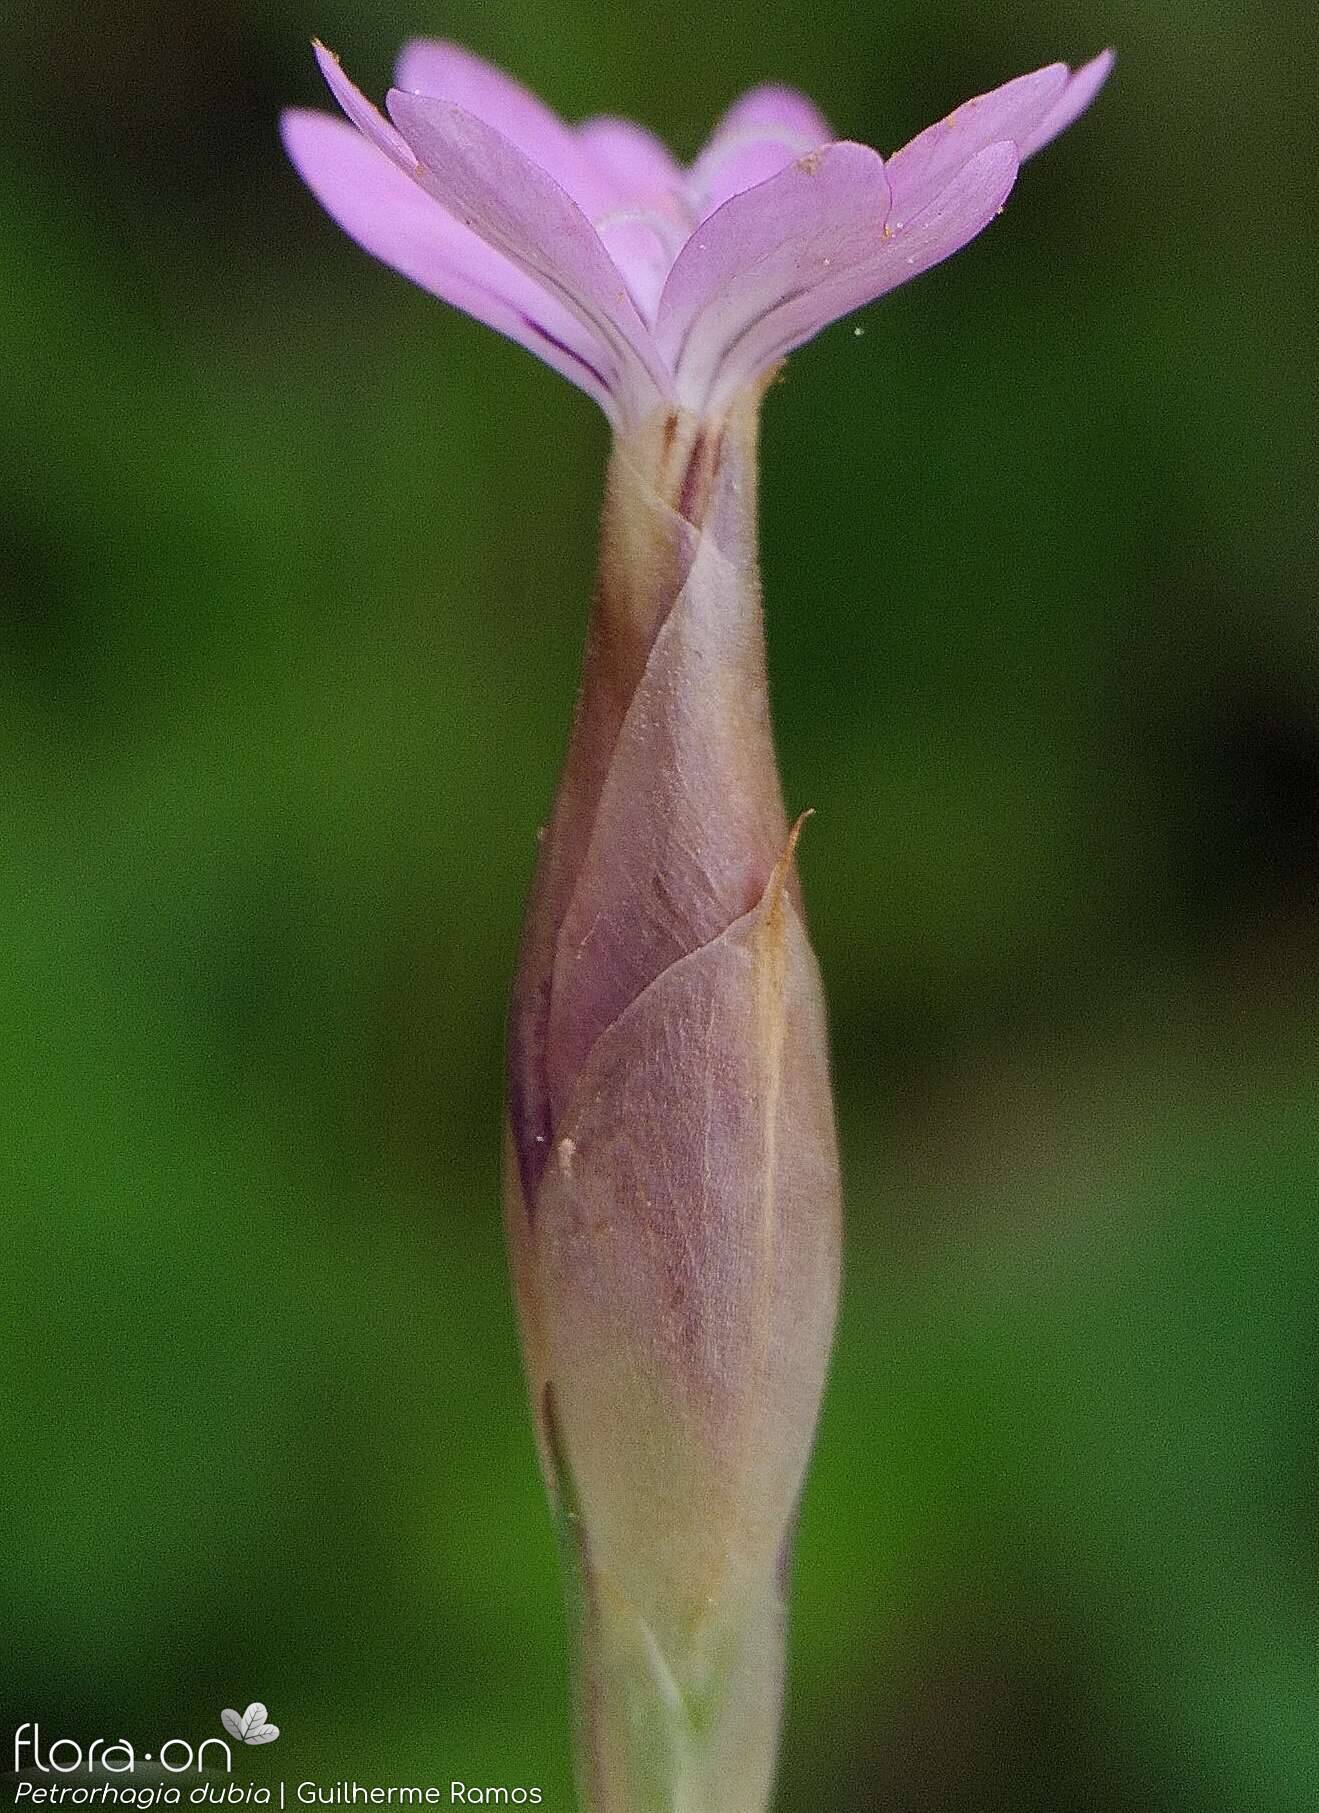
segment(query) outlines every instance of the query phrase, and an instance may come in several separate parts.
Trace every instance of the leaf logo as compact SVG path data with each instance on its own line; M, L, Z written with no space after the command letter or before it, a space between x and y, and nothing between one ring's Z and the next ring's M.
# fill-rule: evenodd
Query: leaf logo
M241 1715L232 1709L224 1709L221 1714L221 1723L232 1737L246 1744L253 1745L267 1744L277 1739L281 1733L279 1727L267 1721L267 1709L263 1703L252 1702Z

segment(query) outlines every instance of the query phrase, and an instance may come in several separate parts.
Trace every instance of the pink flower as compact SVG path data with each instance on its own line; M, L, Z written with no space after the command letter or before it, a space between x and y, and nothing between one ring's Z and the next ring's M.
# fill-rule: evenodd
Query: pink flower
M790 824L773 756L756 543L757 418L769 375L788 350L963 246L1001 207L1022 160L1078 116L1109 72L1107 52L1073 75L1058 63L969 102L886 161L865 146L836 140L808 101L784 88L755 89L734 106L687 170L640 126L602 118L571 128L505 76L452 46L420 41L405 49L384 117L318 46L320 65L348 120L295 110L283 122L289 154L328 210L361 245L425 287L525 345L596 398L615 427L580 693L559 787L540 841L509 1016L506 1227L534 1420L573 1590L581 1801L594 1812L765 1813L772 1791L784 1668L787 1564L833 1337L841 1257L841 1194L821 982L807 935Z
M886 160L862 144L836 140L811 102L787 87L754 88L730 108L693 164L683 168L643 126L606 117L570 126L512 79L457 46L420 39L404 48L384 115L369 103L320 44L315 55L347 122L313 111L289 110L282 123L288 154L329 213L367 250L438 296L523 344L594 397L617 427L636 423L662 403L717 417L735 394L820 330L946 258L980 232L1003 206L1021 162L1077 119L1109 74L1114 56L1107 50L1073 73L1057 62L967 102Z

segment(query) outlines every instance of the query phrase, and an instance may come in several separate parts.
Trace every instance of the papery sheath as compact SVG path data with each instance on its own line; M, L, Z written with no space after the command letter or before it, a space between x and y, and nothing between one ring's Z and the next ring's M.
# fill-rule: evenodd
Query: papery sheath
M601 572L573 736L558 799L543 842L511 1017L509 1234L523 1307L527 1359L553 1493L571 1508L583 1589L582 1702L594 1806L623 1812L684 1803L662 1797L682 1775L693 1806L761 1809L772 1774L782 1671L782 1562L812 1440L834 1321L840 1255L839 1192L822 993L803 923L770 734L756 557L754 460L757 393L751 391L716 425L666 411L614 451L601 546Z

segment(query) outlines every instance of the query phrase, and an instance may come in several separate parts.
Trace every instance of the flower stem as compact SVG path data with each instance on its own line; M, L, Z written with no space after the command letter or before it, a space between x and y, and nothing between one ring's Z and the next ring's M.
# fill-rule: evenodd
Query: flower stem
M693 1630L686 1650L675 1656L607 1582L596 1581L578 1637L578 1767L586 1813L766 1813L774 1775L783 1658L782 1613L775 1590L768 1605L758 1594L743 1608L739 1628Z
M692 1621L686 1630L655 1631L610 1579L593 1570L572 1477L555 1435L551 1408L549 1422L558 1484L557 1516L571 1644L577 1773L583 1813L766 1813L774 1783L784 1668L786 1616L780 1570L737 1595L731 1617L727 1603Z

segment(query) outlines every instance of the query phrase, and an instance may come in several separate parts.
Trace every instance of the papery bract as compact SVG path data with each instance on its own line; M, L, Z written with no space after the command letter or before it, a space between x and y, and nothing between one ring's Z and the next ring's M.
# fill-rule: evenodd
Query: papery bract
M570 1507L588 1620L580 1666L588 1805L621 1813L671 1807L759 1813L770 1790L781 1691L784 1613L781 1568L818 1413L834 1319L840 1254L839 1189L822 996L792 872L794 846L772 756L755 545L756 390L744 392L715 429L682 411L662 412L618 443L609 473L597 590L576 721L532 896L510 1016L508 1234L546 1469L559 1504Z

